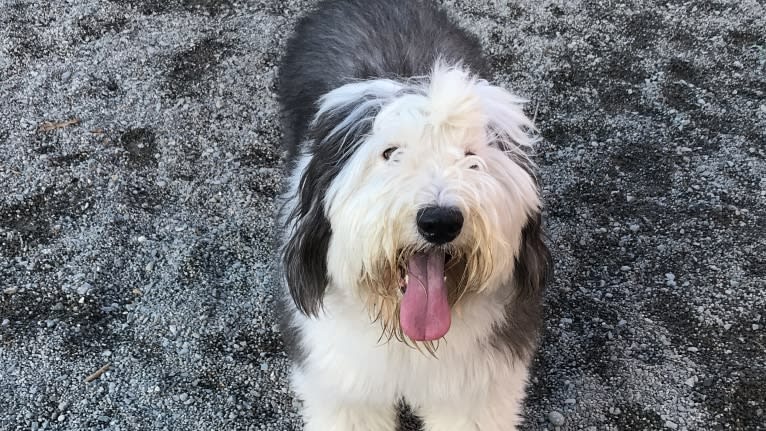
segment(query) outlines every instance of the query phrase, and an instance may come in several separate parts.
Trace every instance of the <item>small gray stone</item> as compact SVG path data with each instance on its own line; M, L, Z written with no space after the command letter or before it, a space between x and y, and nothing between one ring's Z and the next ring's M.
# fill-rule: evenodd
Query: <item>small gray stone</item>
M54 311L60 311L64 310L64 306L63 303L59 302L58 302L51 308L53 312Z
M565 404L572 405L576 404L576 399L572 398L569 398L564 401Z
M674 430L678 428L678 426L675 422L668 420L667 420L664 425L666 428L670 429L674 429Z
M183 402L184 402L188 399L188 395L187 393L183 393L179 395L179 400Z
M58 405L58 410L61 411L65 411L69 404L67 401L61 401Z
M551 411L548 415L548 419L551 424L555 426L562 426L565 422L565 418L562 413L561 413L557 411Z
M77 289L77 293L81 296L85 296L90 293L93 288L94 287L90 284L86 282L82 283Z
M61 76L61 81L64 82L68 82L72 75L73 74L69 71L65 71Z

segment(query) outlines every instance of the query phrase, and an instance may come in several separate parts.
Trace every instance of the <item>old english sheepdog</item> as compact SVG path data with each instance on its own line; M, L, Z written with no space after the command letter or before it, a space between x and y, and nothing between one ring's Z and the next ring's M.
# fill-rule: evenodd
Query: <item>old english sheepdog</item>
M456 26L440 8L426 0L331 0L320 2L312 13L301 20L287 46L278 81L286 146L293 162L280 217L283 228L279 250L284 289L281 307L282 331L292 363L291 384L301 403L307 431L394 431L397 426L397 406L404 402L420 417L427 431L508 431L516 428L541 320L541 295L551 261L542 237L540 195L532 160L533 124L523 111L524 100L485 80L490 74L477 39Z

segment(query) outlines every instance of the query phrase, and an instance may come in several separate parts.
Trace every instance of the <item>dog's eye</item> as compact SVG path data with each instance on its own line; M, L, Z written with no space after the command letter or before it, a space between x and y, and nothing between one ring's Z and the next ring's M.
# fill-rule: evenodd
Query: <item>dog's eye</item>
M466 157L474 156L476 155L475 153L470 151L466 151L465 154ZM477 164L473 164L469 166L469 168L475 170L479 169L479 165Z
M389 160L391 156L398 148L399 147L388 147L382 154L382 155L385 160Z

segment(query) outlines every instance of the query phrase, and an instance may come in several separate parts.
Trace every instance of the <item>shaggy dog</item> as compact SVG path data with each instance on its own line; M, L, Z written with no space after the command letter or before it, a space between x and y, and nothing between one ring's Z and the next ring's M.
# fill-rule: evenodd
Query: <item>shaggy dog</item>
M550 262L541 227L541 201L531 158L533 122L522 111L522 99L484 80L490 75L477 40L453 24L445 13L430 2L414 0L333 0L320 2L314 11L298 23L280 69L279 94L284 122L285 144L292 158L291 172L280 217L283 228L279 250L283 277L282 331L293 365L290 383L302 402L306 431L395 431L398 404L404 400L421 418L427 431L508 431L516 428L541 319L541 296Z

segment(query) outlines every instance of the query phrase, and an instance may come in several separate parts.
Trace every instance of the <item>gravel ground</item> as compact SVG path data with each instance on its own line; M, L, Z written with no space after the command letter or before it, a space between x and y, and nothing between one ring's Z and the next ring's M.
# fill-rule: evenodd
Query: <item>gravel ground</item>
M0 430L121 430L296 430L300 422L285 380L286 360L272 314L275 283L270 263L274 205L282 174L274 90L275 67L293 23L314 2L267 0L71 0L56 2L0 1ZM766 238L766 12L763 0L694 1L606 0L444 0L461 23L480 36L497 72L497 80L529 98L543 137L539 153L556 276L546 295L547 322L529 393L525 430L766 429ZM107 363L112 368L88 384L84 379Z

